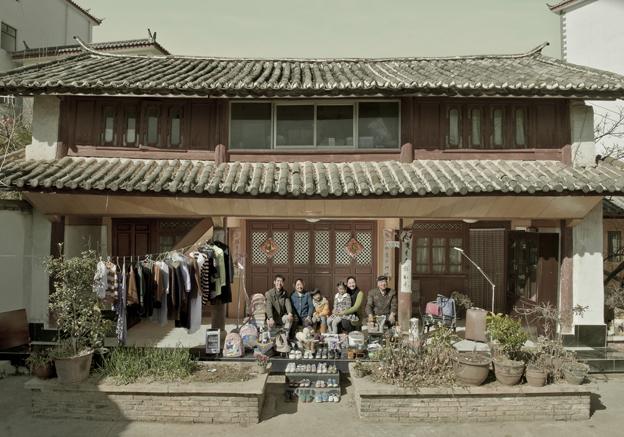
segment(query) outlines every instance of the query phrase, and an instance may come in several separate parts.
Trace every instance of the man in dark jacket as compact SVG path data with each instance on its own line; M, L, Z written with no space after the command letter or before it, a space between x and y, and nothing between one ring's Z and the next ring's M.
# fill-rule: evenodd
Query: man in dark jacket
M265 293L266 305L266 311L267 323L269 328L282 327L289 332L293 321L293 310L292 305L284 286L285 278L279 274L275 276L274 283L274 287Z
M386 323L391 326L395 324L397 311L397 295L395 290L387 287L387 277L382 275L377 278L377 288L370 291L367 298L366 312L369 322L373 322L375 316L386 316Z

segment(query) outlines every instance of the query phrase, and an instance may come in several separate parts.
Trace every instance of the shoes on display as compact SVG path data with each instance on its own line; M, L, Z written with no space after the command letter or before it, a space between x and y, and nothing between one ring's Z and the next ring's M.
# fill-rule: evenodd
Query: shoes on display
M325 393L322 393L322 401L324 402L328 402L329 398L329 396L327 392L323 392Z
M330 350L328 353L328 359L332 360L335 359L335 355L334 350Z
M296 350L291 350L288 354L288 358L292 360L294 360L296 356L295 351Z
M311 373L316 373L317 369L317 368L316 364L312 364L311 367Z
M316 359L321 359L322 355L321 349L318 349L316 353Z
M302 352L299 350L298 349L295 353L296 355L296 359L298 359L298 360L302 358Z

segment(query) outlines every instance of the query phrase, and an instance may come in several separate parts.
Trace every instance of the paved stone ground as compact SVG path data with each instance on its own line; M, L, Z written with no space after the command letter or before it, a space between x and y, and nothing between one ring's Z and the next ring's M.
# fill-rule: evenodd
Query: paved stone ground
M30 413L30 393L22 387L27 377L14 376L0 380L0 437L25 436L46 437L51 436L68 437L131 436L170 437L218 435L222 437L276 436L317 437L338 434L345 437L360 436L440 436L459 435L478 432L479 437L494 436L544 436L553 437L621 435L624 421L624 375L594 376L600 390L593 400L594 413L589 421L544 423L536 422L517 423L417 425L394 424L390 425L364 423L357 418L352 396L352 386L343 387L343 398L339 404L300 404L283 402L283 387L278 376L271 377L261 423L244 427L239 425L222 425L139 423L117 423L94 421L34 418Z

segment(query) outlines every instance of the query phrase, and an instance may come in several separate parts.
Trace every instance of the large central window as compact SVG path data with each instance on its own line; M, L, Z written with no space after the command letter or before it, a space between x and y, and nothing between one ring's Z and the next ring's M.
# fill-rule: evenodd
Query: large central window
M330 102L277 102L232 102L230 114L230 149L243 149L324 148L331 149L352 148L369 149L399 147L399 103L395 101L377 101L355 102L334 101Z

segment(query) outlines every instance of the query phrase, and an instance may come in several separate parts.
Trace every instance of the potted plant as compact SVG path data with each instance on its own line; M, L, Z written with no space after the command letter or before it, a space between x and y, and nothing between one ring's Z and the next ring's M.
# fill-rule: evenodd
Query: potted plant
M562 369L566 382L576 385L581 385L585 380L589 370L589 366L587 364L578 362L571 362L563 365Z
M487 319L487 332L490 338L495 344L495 350L494 367L496 378L499 382L505 385L514 385L519 382L524 372L525 363L522 360L521 350L528 338L528 336L518 321L506 315L498 314L490 314Z
M474 351L467 353L459 354L456 358L455 374L459 381L465 384L477 386L481 385L488 377L492 360L489 356Z
M458 291L453 291L451 294L451 298L454 299L457 308L459 309L458 314L458 318L464 318L467 310L474 307L472 300L467 295L462 293Z
M55 318L59 335L59 344L50 354L54 360L58 378L60 383L74 383L82 381L88 377L94 350L103 346L104 336L111 326L111 321L103 319L101 304L93 289L93 279L97 261L94 251L87 251L76 257L66 258L61 252L61 256L48 258L45 263L46 270L49 274L54 286L54 291L51 295L49 307Z
M49 355L47 351L33 351L26 360L26 363L30 369L31 373L35 376L41 379L47 379L51 377L53 372L52 365L52 359Z
M545 355L538 353L533 353L526 367L525 378L528 385L535 387L541 387L545 386L548 380L548 375L549 375L547 358Z

